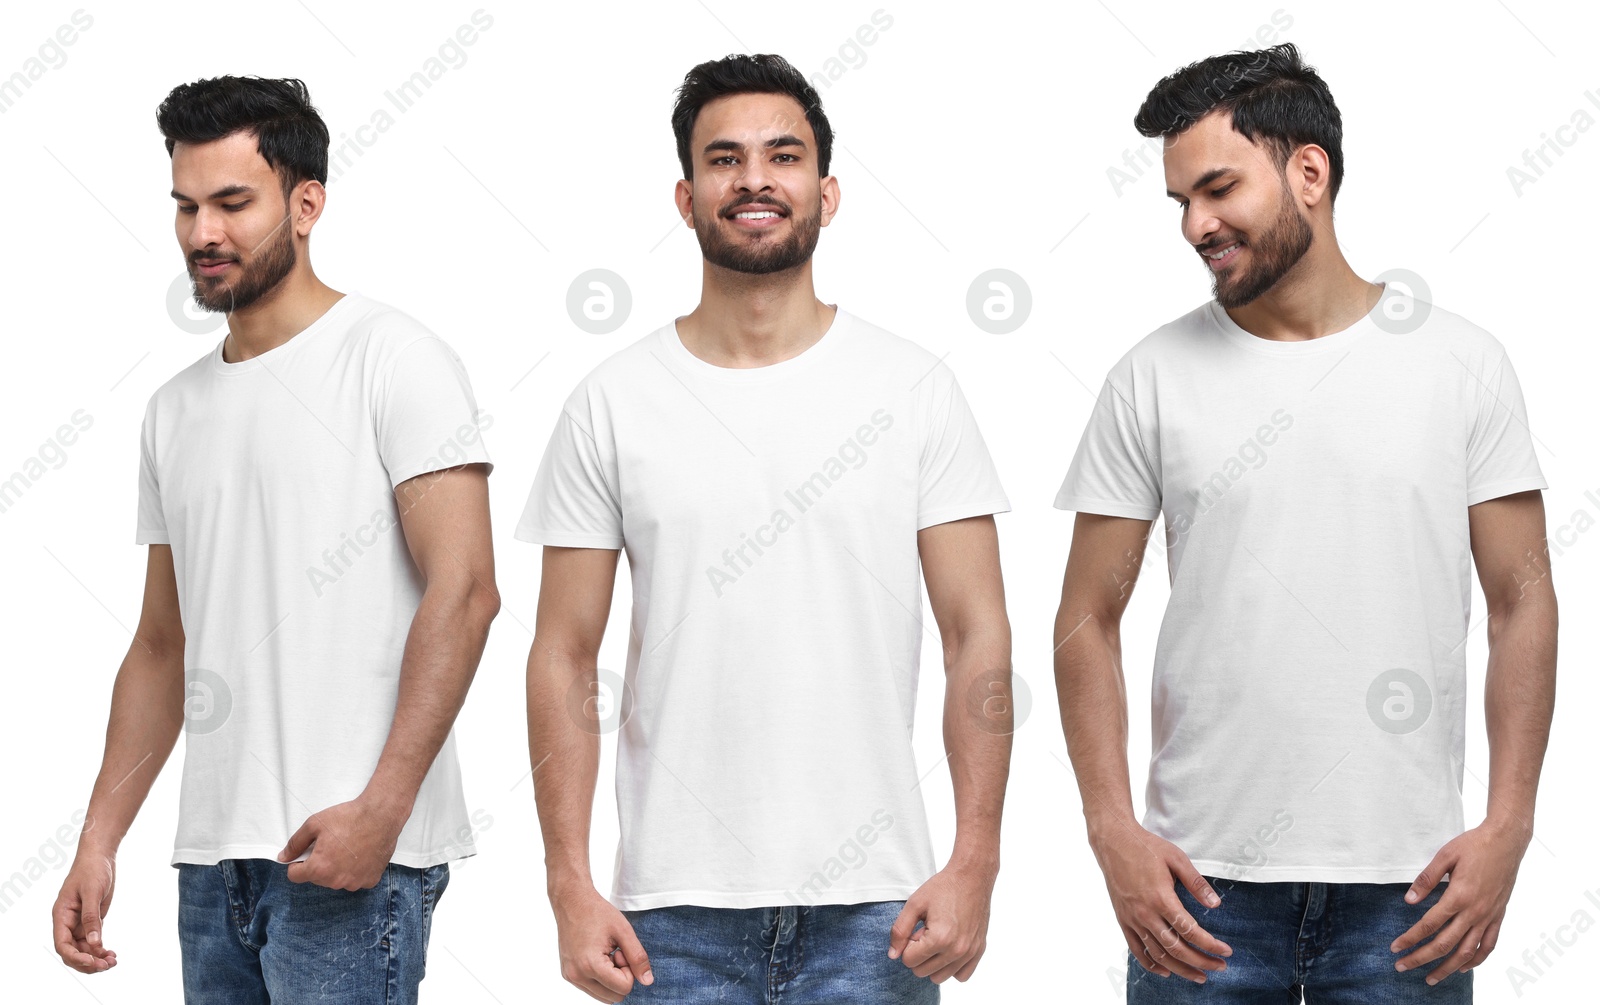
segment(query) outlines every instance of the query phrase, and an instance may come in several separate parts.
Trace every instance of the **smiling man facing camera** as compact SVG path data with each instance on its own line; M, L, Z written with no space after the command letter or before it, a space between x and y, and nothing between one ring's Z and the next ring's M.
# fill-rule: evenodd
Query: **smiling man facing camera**
M763 1003L933 1003L943 980L969 978L984 950L1010 744L1009 717L982 718L1010 682L1010 648L993 515L1009 509L984 442L953 374L931 353L815 297L811 253L839 205L839 183L828 171L833 136L814 89L781 57L738 55L696 66L685 78L672 119L682 167L675 205L702 247L702 291L698 307L602 362L567 398L515 534L545 545L537 633L527 664L530 751L564 977L600 1001ZM595 890L587 852L599 747L594 724L568 709L588 709L620 551L627 550L634 597L616 768L621 836L610 903ZM943 870L935 869L911 740L922 632L920 563L945 652L945 728L959 820L954 851Z

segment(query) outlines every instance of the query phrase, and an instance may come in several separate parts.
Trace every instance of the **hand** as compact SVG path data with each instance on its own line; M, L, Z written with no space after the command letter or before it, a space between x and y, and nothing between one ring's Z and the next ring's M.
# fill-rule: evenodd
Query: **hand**
M103 944L103 919L110 906L115 883L114 855L80 844L80 849L57 897L52 912L55 948L66 965L82 973L91 974L106 971L117 964L116 954Z
M381 879L392 857L411 808L381 803L364 795L354 800L332 806L312 815L298 829L278 856L279 862L289 862L287 878L296 883L310 882L320 886L351 891L374 888ZM312 852L303 862L291 862L309 847Z
M1482 963L1494 948L1522 857L1531 838L1531 829L1487 822L1446 842L1405 893L1407 903L1421 902L1448 872L1451 878L1438 902L1390 946L1391 952L1400 952L1432 937L1431 941L1395 962L1397 971L1410 970L1450 954L1426 978L1430 986L1458 971L1466 971Z
M1114 831L1091 837L1091 844L1103 872L1111 902L1129 948L1136 960L1147 970L1164 978L1175 974L1196 983L1205 983L1205 971L1225 970L1226 962L1217 956L1231 956L1231 947L1207 933L1184 908L1173 887L1177 880L1200 902L1210 907L1220 906L1221 900L1181 849L1131 821L1119 822Z
M557 923L562 978L597 1000L613 1004L619 1002L633 989L635 980L649 986L654 980L647 955L627 918L591 885L551 897Z
M991 898L997 869L948 865L913 892L890 929L889 958L899 959L917 975L941 984L952 976L964 983L975 970L985 950ZM919 919L925 927L913 933Z

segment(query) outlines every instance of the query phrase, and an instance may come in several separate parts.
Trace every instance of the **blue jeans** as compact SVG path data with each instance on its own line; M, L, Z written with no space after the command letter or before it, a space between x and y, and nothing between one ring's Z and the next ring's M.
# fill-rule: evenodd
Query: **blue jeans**
M179 934L186 1005L260 1005L330 1000L349 1005L407 1005L417 1002L434 906L449 883L448 863L420 869L391 863L374 889L348 891L289 881L286 864L267 859L229 859L212 866L179 864Z
M732 909L685 905L624 912L648 956L655 982L648 986L636 983L626 1003L718 1003L722 1005L833 1005L860 1002L876 1005L930 1005L939 1001L939 985L915 975L901 960L888 958L890 928L904 906L904 900L851 904Z
M1132 1005L1200 1002L1233 1005L1279 1005L1304 1001L1312 1005L1456 1005L1472 1001L1472 971L1454 973L1430 988L1425 979L1439 960L1397 973L1393 963L1414 950L1391 954L1389 946L1438 902L1449 883L1441 883L1415 906L1402 900L1410 884L1313 883L1297 882L1256 883L1206 877L1223 902L1216 909L1203 906L1179 883L1174 887L1183 905L1201 928L1233 948L1224 971L1207 971L1205 984L1196 984L1175 974L1164 978L1148 971L1128 953L1127 1001Z

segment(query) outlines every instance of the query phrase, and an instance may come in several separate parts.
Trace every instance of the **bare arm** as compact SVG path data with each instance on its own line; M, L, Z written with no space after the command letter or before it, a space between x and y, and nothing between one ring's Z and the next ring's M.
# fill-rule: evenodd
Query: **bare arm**
M1129 787L1128 742L1128 711L1120 645L1120 622L1137 580L1153 521L1080 513L1076 519L1054 632L1054 663L1062 726L1079 791L1091 841L1116 840L1129 824L1137 824Z
M590 824L600 756L602 724L598 715L598 655L609 613L619 555L617 550L545 546L535 637L527 662L527 707L529 747L538 817L544 842L548 893L557 922L561 976L600 1002L617 1003L632 990L635 980L646 985L654 983L648 956L625 916L599 894L593 883L589 855Z
M1084 513L1077 514L1055 629L1055 672L1063 730L1080 792L1090 843L1106 879L1108 892L1126 942L1138 963L1163 978L1175 974L1199 984L1205 972L1226 969L1219 956L1231 955L1231 948L1204 931L1188 913L1174 891L1174 881L1181 882L1202 902L1214 907L1221 902L1182 849L1142 828L1133 810L1127 757L1128 711L1120 645L1120 622L1135 586L1153 521Z
M536 631L527 662L527 710L530 754L538 816L544 840L548 891L554 901L570 889L594 889L588 852L591 820L601 746L599 721L591 717L598 692L597 669L598 655L609 613L620 551L608 549L545 547Z
M484 649L489 628L500 607L491 542L486 469L475 464L420 475L396 486L402 528L410 553L427 584L410 628L402 658L397 704L386 742L366 789L354 800L314 813L289 841L279 860L293 858L324 833L334 840L320 842L306 861L289 866L289 879L349 890L375 886L394 851L400 832L410 816L417 793L461 709Z
M945 868L910 897L891 931L891 956L898 956L918 975L940 983L951 977L964 982L974 972L984 952L992 892L999 867L1001 819L1014 727L1010 628L1005 609L996 527L992 514L929 526L918 533L918 545L929 599L940 633L946 676L943 730L955 797L957 825L953 852ZM910 940L917 920L924 920L926 932Z
M1391 952L1402 952L1429 940L1396 962L1399 969L1411 969L1442 959L1427 975L1430 984L1481 964L1494 949L1521 861L1532 838L1536 791L1554 710L1558 617L1550 570L1541 492L1534 490L1485 501L1468 508L1471 547L1487 605L1489 650L1485 705L1491 764L1485 822L1443 845L1413 883L1405 899L1419 902L1448 874L1447 890L1413 927L1391 943Z
M1545 515L1540 491L1532 491L1483 502L1468 509L1472 552L1487 604L1489 651L1485 698L1486 725L1491 754L1487 821L1531 838L1536 792L1552 721L1555 699L1558 615L1545 534Z
M171 547L165 544L149 545L142 609L135 636L115 678L102 765L92 790L74 863L53 908L55 948L66 964L83 973L101 972L115 963L115 953L105 948L100 930L113 893L116 852L176 742L184 722L184 633L181 621Z

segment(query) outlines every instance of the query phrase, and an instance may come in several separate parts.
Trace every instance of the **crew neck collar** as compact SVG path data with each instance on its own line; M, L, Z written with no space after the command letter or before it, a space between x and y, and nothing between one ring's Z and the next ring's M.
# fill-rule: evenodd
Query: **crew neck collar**
M230 363L224 359L225 335L210 354L215 373L230 375L252 371L266 365L278 363L290 356L302 345L330 326L335 318L347 310L349 305L361 296L358 291L349 291L306 327L282 343L265 352L242 361Z
M733 383L757 383L784 378L802 372L830 354L838 343L848 338L853 317L835 304L835 315L828 328L818 340L797 355L776 363L755 367L723 367L708 362L693 354L684 344L678 332L676 318L658 331L658 342L668 361L686 371L714 380Z
M1231 342L1249 351L1267 355L1297 357L1314 355L1347 347L1368 335L1381 331L1375 319L1382 316L1387 300L1402 294L1388 282L1371 310L1344 329L1309 340L1293 341L1274 340L1255 335L1242 328L1214 298L1206 304L1206 310L1213 323Z

